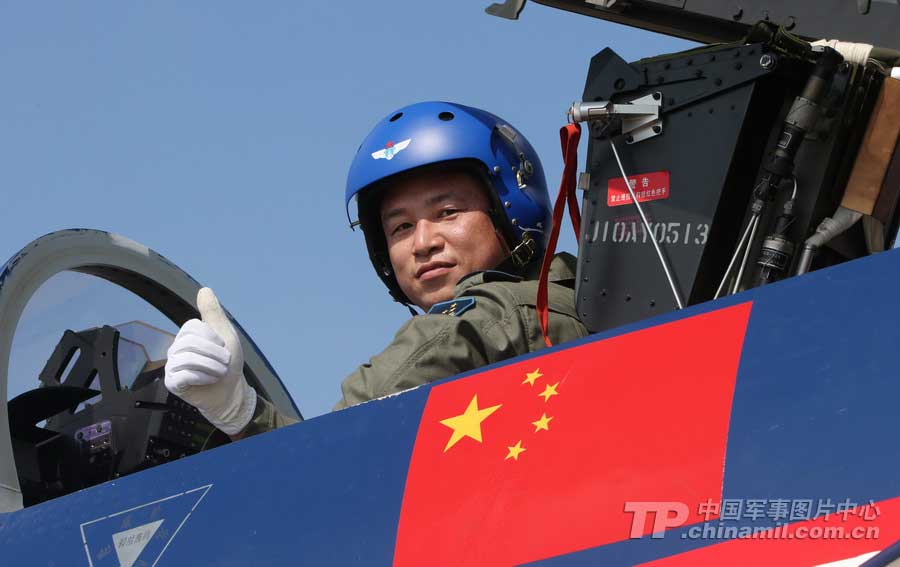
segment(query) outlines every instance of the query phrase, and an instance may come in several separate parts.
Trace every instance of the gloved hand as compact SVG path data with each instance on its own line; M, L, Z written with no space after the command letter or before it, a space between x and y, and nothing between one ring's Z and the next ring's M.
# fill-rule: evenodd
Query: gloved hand
M247 382L243 374L243 353L239 337L212 290L208 287L198 291L197 304L202 320L191 319L182 326L168 352L168 357L165 367L165 385L169 391L197 408L208 421L228 435L235 435L244 429L252 418L257 402L257 393Z

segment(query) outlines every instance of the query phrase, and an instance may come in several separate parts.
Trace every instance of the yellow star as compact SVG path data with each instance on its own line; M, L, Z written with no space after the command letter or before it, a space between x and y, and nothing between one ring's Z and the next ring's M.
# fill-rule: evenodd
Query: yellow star
M464 413L459 415L442 420L440 423L452 429L453 432L445 447L444 452L453 446L464 437L469 437L479 442L482 442L481 423L489 416L502 406L498 405L487 408L479 409L477 403L477 395L474 395Z
M517 461L520 454L527 450L521 446L521 439L513 446L508 446L508 453L504 460L507 460L511 458Z
M549 423L554 417L549 417L544 413L542 413L542 417L538 420L531 423L535 426L535 433L541 430L545 430L549 431Z
M521 384L528 384L533 387L536 380L542 376L538 368L534 371L526 374L526 379Z
M559 384L559 382L552 385L546 385L545 390L538 395L545 398L544 399L546 403L551 396L558 395L556 389Z

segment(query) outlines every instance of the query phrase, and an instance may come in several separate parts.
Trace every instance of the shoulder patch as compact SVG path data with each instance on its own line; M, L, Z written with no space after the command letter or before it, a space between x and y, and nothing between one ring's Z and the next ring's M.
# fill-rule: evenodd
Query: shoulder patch
M428 314L437 314L457 316L474 307L476 303L476 298L472 297L460 297L435 304L429 309Z

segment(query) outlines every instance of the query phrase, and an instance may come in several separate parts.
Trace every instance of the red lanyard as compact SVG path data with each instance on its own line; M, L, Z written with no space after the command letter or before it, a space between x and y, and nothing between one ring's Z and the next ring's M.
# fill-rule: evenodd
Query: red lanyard
M540 274L537 295L536 308L545 344L549 347L552 343L548 335L548 281L550 265L553 259L557 244L564 210L567 201L572 224L577 242L579 240L581 219L576 193L577 153L581 132L580 124L569 124L560 129L560 140L564 163L564 169L557 198L553 209L551 230L545 251Z

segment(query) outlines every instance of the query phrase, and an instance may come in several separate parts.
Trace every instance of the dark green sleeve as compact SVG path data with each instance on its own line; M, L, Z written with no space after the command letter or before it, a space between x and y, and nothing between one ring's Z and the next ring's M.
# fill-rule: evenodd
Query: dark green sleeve
M257 395L257 405L251 420L245 429L241 432L243 437L247 437L299 422L299 420L280 414L276 409L273 404Z
M423 315L414 317L402 326L386 349L361 366L342 382L342 399L334 406L335 410L402 391L529 351L527 337L522 331L515 308L504 311L503 306L486 298L479 300L475 308L458 317L447 315ZM251 420L241 436L251 436L297 422L280 414L270 402L258 396L257 407Z
M399 392L521 354L529 351L528 338L516 306L495 295L472 293L476 298L476 306L459 316L445 315L422 315L414 317L401 327L388 347L345 379L342 385L342 398L333 409L340 409L359 403Z
M342 398L333 408L337 410L436 381L545 347L534 309L536 282L517 283L495 283L479 285L466 290L465 296L476 298L476 306L458 316L446 315L421 315L412 318L401 327L387 348L348 376L342 383ZM587 331L575 315L572 289L551 284L549 291L549 333L555 344L585 336ZM260 397L253 418L243 433L247 436L295 423L294 419L279 414L273 405Z

